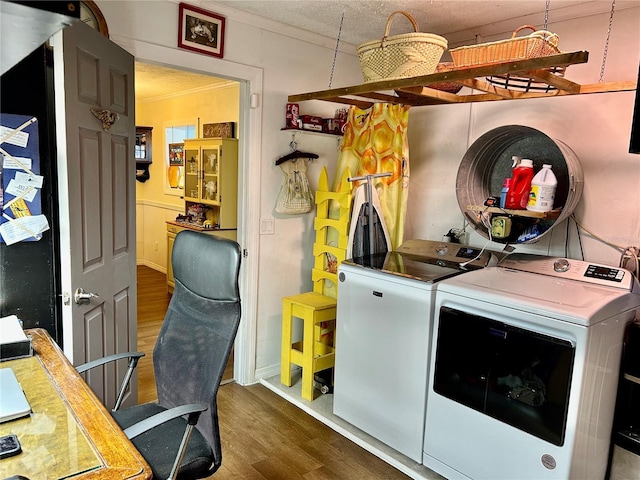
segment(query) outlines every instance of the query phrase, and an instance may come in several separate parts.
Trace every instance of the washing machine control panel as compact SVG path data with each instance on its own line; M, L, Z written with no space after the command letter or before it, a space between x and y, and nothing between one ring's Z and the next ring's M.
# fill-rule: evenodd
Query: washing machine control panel
M571 265L570 262L566 259L565 258L561 258L554 261L554 270L557 272L563 272L568 271Z
M431 259L438 259L444 262L450 262L459 264L467 262L473 267L483 267L487 266L491 258L490 252L481 249L458 243L454 243L416 239L412 239L404 242L396 251L400 253L410 254L419 257L425 257Z
M590 283L625 289L631 291L637 287L637 281L630 272L624 269L579 260L526 254L512 254L501 261L498 266L522 271L547 275Z
M585 273L586 277L594 278L598 278L614 282L621 282L625 275L625 271L621 269L618 269L599 265L589 264Z

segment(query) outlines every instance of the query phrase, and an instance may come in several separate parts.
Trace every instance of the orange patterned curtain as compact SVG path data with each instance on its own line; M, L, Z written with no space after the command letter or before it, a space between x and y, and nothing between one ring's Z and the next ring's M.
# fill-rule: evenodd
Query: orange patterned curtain
M409 106L383 103L377 103L365 110L352 106L349 112L335 178L334 192L339 188L339 183L345 168L349 168L354 177L387 172L392 172L391 177L374 178L374 185L379 197L384 220L389 233L392 249L399 247L403 241L404 225L409 182L409 162L407 134ZM355 182L354 189L358 186L359 182Z

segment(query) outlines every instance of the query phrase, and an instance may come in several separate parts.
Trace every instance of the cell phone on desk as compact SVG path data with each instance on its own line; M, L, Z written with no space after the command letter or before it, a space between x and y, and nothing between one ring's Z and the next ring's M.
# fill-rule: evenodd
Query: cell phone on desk
M18 454L22 451L20 443L16 435L12 434L0 437L0 459L10 457Z

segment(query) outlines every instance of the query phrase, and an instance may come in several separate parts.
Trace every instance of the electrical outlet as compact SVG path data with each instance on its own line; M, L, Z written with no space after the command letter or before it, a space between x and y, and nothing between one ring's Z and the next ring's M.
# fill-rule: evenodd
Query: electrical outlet
M159 250L159 245L158 241L155 241L154 247L156 252Z
M272 217L266 217L260 219L260 235L273 235L274 233L274 225L275 219Z

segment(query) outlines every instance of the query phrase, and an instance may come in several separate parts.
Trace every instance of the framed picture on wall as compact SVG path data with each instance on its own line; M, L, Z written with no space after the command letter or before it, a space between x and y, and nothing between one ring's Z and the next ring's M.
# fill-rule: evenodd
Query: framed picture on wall
M169 143L169 164L171 165L182 166L184 163L184 143Z
M179 31L178 46L182 48L217 57L222 58L224 50L224 40L225 18L215 13L190 5L183 3L179 3Z
M235 138L235 122L224 122L220 123L213 123L203 124L203 138Z
M172 189L183 189L184 159L184 143L169 143L169 165L167 171L167 176L169 187Z

